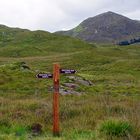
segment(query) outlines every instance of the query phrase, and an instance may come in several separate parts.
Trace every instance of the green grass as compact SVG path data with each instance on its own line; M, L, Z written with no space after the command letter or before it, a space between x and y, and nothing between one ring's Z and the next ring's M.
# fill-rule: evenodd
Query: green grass
M133 129L133 128L129 122L121 121L112 120L108 120L108 121L103 122L100 127L100 132L106 135L113 136L121 137L130 135L132 133Z
M23 32L16 32L15 36L12 35L13 31L8 35L10 41L5 41L1 39L0 50L0 127L0 139L7 140L29 140L27 139L42 140L50 139L59 140L102 140L110 139L123 140L123 136L118 137L114 136L102 135L98 127L104 122L111 119L116 120L124 120L133 126L133 130L125 139L134 139L138 140L140 137L140 101L140 49L139 45L135 45L122 47L110 45L109 46L99 45L90 45L82 41L68 37L60 36L40 31L30 33L32 32L26 30ZM83 94L79 95L74 95L60 96L60 109L61 131L61 138L52 138L52 92L48 90L53 84L52 80L42 79L38 79L34 76L40 72L52 72L53 63L59 62L62 68L74 69L78 71L75 75L82 77L93 82L93 86L84 86L79 84L79 87L75 90ZM35 123L39 123L42 127L42 133L34 137L30 128ZM60 85L70 80L65 75L61 75ZM119 131L118 126L110 124L113 130ZM23 63L24 62L31 69L23 69L22 67ZM110 127L107 122L107 128L110 133Z

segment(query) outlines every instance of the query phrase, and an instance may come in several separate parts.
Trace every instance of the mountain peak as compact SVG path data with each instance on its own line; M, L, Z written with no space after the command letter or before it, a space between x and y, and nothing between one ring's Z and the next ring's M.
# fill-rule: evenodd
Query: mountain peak
M110 11L103 13L106 14L110 14L119 15L117 13Z
M128 18L124 16L114 12L110 11L103 13L99 15L96 16L98 16L102 15L103 16L110 16L119 17Z
M115 12L109 11L105 13L112 13L110 14L114 13L117 14Z
M122 40L129 39L136 37L139 37L140 33L140 23L136 21L130 19L122 15L115 13L111 11L109 11L98 15L94 17L91 17L85 20L76 27L71 30L63 32L60 32L60 34L67 35L79 38L89 42L108 42L106 43L113 42L117 42Z
M124 16L111 11L109 11L98 15L94 17L89 18L89 19L94 20L104 20L102 21L110 20L115 21L123 19L128 20L130 19ZM107 21L110 22L111 24L111 21Z

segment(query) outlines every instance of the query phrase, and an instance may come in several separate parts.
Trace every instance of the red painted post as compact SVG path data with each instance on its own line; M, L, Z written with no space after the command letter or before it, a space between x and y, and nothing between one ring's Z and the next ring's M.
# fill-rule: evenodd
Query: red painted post
M59 64L54 64L53 69L53 80L54 86L53 101L53 135L56 136L60 136L59 123L59 82L60 68Z

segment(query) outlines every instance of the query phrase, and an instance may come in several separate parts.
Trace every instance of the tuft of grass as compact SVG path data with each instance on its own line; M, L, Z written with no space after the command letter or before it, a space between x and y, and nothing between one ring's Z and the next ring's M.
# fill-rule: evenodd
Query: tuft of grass
M97 137L95 132L94 131L80 130L75 130L77 129L74 130L68 134L69 133L62 135L66 138L64 139L71 140L97 140Z
M3 123L1 123L0 130L0 140L14 140L18 139L19 140L23 140L28 139L26 137L28 133L28 128L24 126L20 125L13 125L3 121Z
M108 136L112 136L121 137L130 135L133 131L133 127L132 126L129 122L116 120L106 120L108 121L104 121L101 125L99 131L101 131L99 132Z

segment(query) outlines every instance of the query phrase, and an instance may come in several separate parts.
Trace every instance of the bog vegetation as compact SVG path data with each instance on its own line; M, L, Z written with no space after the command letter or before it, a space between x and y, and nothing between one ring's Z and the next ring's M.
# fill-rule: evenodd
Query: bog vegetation
M31 33L29 31L19 32L15 39L12 34L8 35L8 41L2 40L0 45L0 125L0 140L26 140L30 139L37 140L55 139L70 140L120 140L140 140L140 59L140 49L139 45L121 46L108 45L88 44L82 41L68 37L59 36L39 31ZM60 63L61 67L75 69L78 71L75 77L79 77L91 81L93 84L89 86L78 84L74 90L77 94L60 95L60 108L61 132L61 138L52 138L52 84L52 80L37 79L35 75L40 72L52 72L52 64L55 62ZM61 75L61 86L65 83L71 83L75 82L64 75Z

